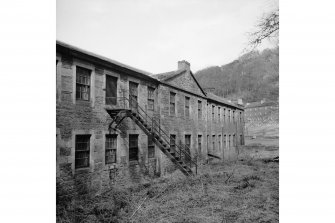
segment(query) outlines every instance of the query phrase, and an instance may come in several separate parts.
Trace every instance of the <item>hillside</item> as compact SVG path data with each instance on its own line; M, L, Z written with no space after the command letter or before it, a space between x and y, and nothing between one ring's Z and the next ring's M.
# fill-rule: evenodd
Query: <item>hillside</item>
M242 98L244 102L251 102L260 100L264 98L271 100L277 100L279 95L279 47L272 49L266 49L261 52L257 51L253 51L243 55L239 58L231 63L221 66L215 66L206 68L195 73L195 76L201 85L205 88L214 88L213 92L217 95L232 99Z

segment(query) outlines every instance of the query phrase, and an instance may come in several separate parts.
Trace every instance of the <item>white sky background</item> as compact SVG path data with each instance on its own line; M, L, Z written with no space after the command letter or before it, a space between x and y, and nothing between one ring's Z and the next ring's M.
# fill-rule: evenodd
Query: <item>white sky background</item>
M237 59L240 55L247 42L247 32L251 32L259 18L265 13L277 6L279 2L272 0L145 0L57 0L57 39L75 46L152 73L159 73L177 70L177 61L185 59L191 63L192 72L214 65L223 65ZM261 48L273 47L272 43L265 43Z

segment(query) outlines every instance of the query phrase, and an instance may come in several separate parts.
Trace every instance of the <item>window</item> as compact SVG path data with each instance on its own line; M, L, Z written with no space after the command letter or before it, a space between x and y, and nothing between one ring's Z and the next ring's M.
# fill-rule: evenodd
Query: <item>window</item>
M242 112L240 112L240 123L242 123Z
M221 113L220 115L221 111L221 109L222 108L218 107L218 122L221 122L221 116L220 118Z
M228 110L228 121L230 124L231 120L231 112L229 108Z
M91 70L77 66L76 69L76 99L78 100L82 100L89 101L90 95L90 78Z
M117 78L109 75L106 75L106 97L105 101L106 105L116 105L117 103Z
M223 112L223 121L226 122L226 109L224 107Z
M189 108L190 104L190 98L189 97L185 97L185 116L188 117L190 116L190 106Z
M134 161L138 160L138 136L139 135L131 134L129 136L129 161Z
M215 135L213 135L212 138L212 147L214 153L215 150Z
M190 154L191 140L191 135L185 135L185 144L187 153Z
M105 149L105 164L107 164L116 163L117 161L116 157L117 141L117 135L109 134L107 136L106 134Z
M243 138L241 134L240 137L240 145L243 145Z
M170 137L170 147L172 152L175 152L176 150L176 135L171 134Z
M202 118L202 102L200 101L198 101L198 119L201 120Z
M199 154L201 154L202 148L202 135L198 135L198 150Z
M148 136L148 158L154 158L155 156L155 145L152 139L152 136Z
M233 122L235 122L235 111L234 110L232 115L233 117Z
M209 141L209 135L207 135L207 151L210 145L208 144L210 144Z
M170 115L175 115L175 98L176 94L172 92L170 92Z
M212 109L212 121L214 122L215 117L214 116L214 112L215 106L213 104Z
M233 146L236 146L236 136L237 135L233 134Z
M229 135L228 138L228 146L230 149L231 145L231 135Z
M148 87L148 110L152 110L153 112L154 108L154 96L155 88L149 87Z
M219 135L218 138L218 148L220 152L221 150L221 135Z
M129 92L130 108L132 108L137 109L137 105L138 93L138 84L133 82L129 82Z
M224 140L223 143L224 148L228 147L227 146L227 144L226 139L227 135L224 135L223 140Z
M75 166L76 170L78 168L89 167L90 146L90 135L76 135L75 140Z

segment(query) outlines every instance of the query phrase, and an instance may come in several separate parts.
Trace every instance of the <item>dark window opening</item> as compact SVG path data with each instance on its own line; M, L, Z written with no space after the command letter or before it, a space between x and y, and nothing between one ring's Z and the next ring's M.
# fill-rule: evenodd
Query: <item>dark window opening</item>
M129 136L129 161L137 161L138 159L138 135L134 135L132 134L130 135Z
M190 116L190 98L189 97L185 97L185 116L188 117Z
M106 105L116 105L117 103L117 78L109 75L106 75L106 102L105 100Z
M153 141L151 136L148 136L148 158L154 158L155 156L155 145Z
M82 100L89 101L90 95L90 78L91 70L77 66L76 69L76 99L78 100Z
M215 111L214 113L215 106L213 104L212 109L212 120L214 123L215 118L214 115Z
M226 109L224 107L223 112L223 122L227 121L225 120L226 118Z
M176 94L172 92L170 92L170 115L175 115L175 98Z
M200 135L198 135L198 150L199 154L201 154L202 148L202 136Z
M221 150L221 135L219 135L218 138L218 148L220 152Z
M117 135L115 135L109 134L111 135L106 135L105 148L105 164L107 164L116 163L117 161L116 155L117 145Z
M172 152L175 152L176 150L176 135L171 134L170 137L170 148Z
M152 110L153 112L154 108L154 95L155 89L151 87L148 87L148 110Z
M76 170L78 168L89 167L90 146L90 135L76 135L75 140L75 166Z
M198 118L199 120L202 119L202 102L200 101L198 101Z
M230 124L231 121L231 112L228 108L228 120Z
M132 108L137 109L138 93L138 84L133 82L129 82L129 92L130 108Z
M225 134L223 138L223 143L225 149L227 147L226 136Z
M220 118L221 113L220 115L221 111L221 109L222 108L218 107L218 122L221 122L221 116Z
M213 135L212 138L212 151L214 152L216 150L215 145L215 135Z
M190 155L191 140L191 135L185 135L185 140L186 152Z

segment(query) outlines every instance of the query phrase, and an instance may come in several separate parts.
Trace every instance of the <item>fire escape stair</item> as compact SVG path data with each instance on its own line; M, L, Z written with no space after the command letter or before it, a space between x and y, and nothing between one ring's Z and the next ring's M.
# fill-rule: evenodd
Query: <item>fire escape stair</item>
M165 138L165 142L161 135L145 120L135 111L130 109L113 109L107 111L113 120L110 124L110 129L114 123L115 125L114 129L116 129L118 125L122 122L124 118L129 117L145 132L145 134L152 137L153 141L160 149L175 165L184 175L189 176L194 175L192 168L191 169L192 165L188 166L185 159L184 161L180 152L179 157L175 150L171 149L171 145Z

